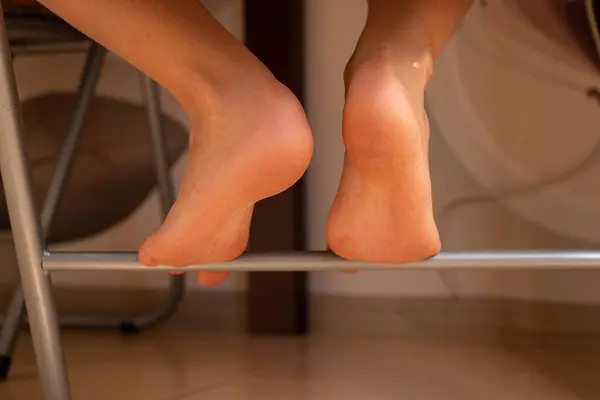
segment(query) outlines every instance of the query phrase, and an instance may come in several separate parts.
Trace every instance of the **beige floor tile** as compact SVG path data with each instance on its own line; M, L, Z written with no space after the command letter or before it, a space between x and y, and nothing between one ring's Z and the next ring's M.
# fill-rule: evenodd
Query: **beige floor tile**
M321 400L404 399L435 400L592 400L600 397L600 339L546 341L542 345L533 340L526 345L508 347L467 341L451 342L411 339L396 339L376 340L327 337L312 337L305 339L255 339L188 332L160 332L125 338L114 334L70 333L64 336L75 400L142 400ZM30 341L25 337L19 346L13 375L8 383L0 384L0 400L37 400L43 398L38 384Z

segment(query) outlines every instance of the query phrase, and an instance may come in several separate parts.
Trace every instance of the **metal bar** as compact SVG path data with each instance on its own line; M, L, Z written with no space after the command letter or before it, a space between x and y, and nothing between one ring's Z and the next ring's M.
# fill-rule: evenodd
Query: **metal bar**
M72 167L72 161L76 147L82 135L84 122L99 79L106 53L105 49L97 43L93 43L90 48L77 93L77 97L73 114L65 142L61 150L51 183L47 192L40 216L42 231L46 233L49 232L57 206L64 192L63 188L69 177Z
M58 158L55 170L44 200L40 219L42 232L46 235L49 231L54 218L56 208L64 193L64 187L69 177L71 171L76 147L82 135L85 118L99 79L106 51L102 46L93 43L89 49L77 92L77 97L73 114L66 138ZM24 300L21 285L15 291L0 330L0 356L11 357L25 313Z
M139 263L136 253L88 253L70 252L48 253L43 258L43 268L49 271L92 271L101 270L124 271L184 271L188 270L231 271L316 271L339 270L387 270L391 269L468 270L535 270L558 269L600 269L600 251L486 251L482 252L445 252L425 261L401 265L372 263L344 260L329 252L303 252L252 254L247 254L235 260L223 263L213 263L180 268L174 268L166 266L145 267Z
M177 311L185 293L185 280L183 275L169 275L169 287L165 298L162 304L149 313L132 319L121 320L120 329L126 332L136 332L149 329L171 318Z
M169 276L169 288L165 299L160 305L147 314L133 318L129 316L117 317L82 316L60 317L60 327L76 329L119 329L126 332L135 332L151 328L172 317L176 312L185 292L185 278L181 275ZM162 126L159 88L158 84L145 75L140 73L143 93L146 105L150 136L161 204L162 216L166 217L175 199L174 188L171 180Z
M87 58L77 93L76 106L67 137L60 154L58 163L44 203L42 214L42 225L44 232L48 232L58 203L64 190L64 186L71 169L72 159L78 140L81 136L85 115L97 85L106 51L102 46L92 42ZM170 282L168 291L164 302L149 313L135 318L128 316L115 317L93 316L66 316L59 319L61 327L73 329L118 329L129 332L148 329L168 319L176 312L185 292L185 280L183 276L169 276ZM162 131L158 85L143 74L142 79L148 114L149 124L159 190L161 194L161 208L165 218L174 199L173 186L171 182ZM17 339L20 325L17 321L22 321L24 312L22 290L19 286L13 296L10 309L2 320L2 327L0 331L0 356L9 359ZM28 324L27 315L23 321ZM16 307L19 303L20 298L21 308Z
M144 74L141 78L142 82L142 87L146 103L153 153L155 167L155 171L157 178L163 216L166 217L170 211L175 201L174 189L171 180L164 137L163 134L161 115L159 85Z
M2 328L0 332L0 357L4 357L8 360L10 360L14 351L17 341L19 331L23 323L23 317L25 313L25 304L22 290L20 286L18 288L14 293L8 308L5 317L2 322ZM2 375L6 375L4 379L8 376L9 370L2 372ZM7 369L10 367L7 364Z
M48 277L42 267L43 245L41 227L38 223L36 210L34 206L22 140L22 120L11 55L5 25L4 18L0 16L0 168L6 196L24 296L29 317L32 336L42 388L47 400L67 400L71 398L65 360L60 341L59 329L55 306ZM0 3L0 15L4 12Z

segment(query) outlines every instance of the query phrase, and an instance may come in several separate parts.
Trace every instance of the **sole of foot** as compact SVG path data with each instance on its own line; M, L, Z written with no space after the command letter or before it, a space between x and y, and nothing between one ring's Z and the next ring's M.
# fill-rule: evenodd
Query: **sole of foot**
M327 235L329 247L337 254L345 259L381 263L394 263L401 264L419 261L437 254L441 247L439 235L433 217L428 158L429 127L423 104L424 89L428 78L428 67L414 62L407 65L385 59L375 59L347 71L347 92L343 118L343 136L346 148L346 154L343 174L336 198L327 223Z

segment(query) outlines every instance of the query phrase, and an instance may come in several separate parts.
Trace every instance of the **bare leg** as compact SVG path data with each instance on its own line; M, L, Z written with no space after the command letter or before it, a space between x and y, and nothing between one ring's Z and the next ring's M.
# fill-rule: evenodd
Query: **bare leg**
M297 181L308 166L312 153L312 139L309 127L299 102L243 45L226 31L197 0L76 0L40 0L44 5L106 47L130 62L170 91L187 111L192 125L189 157L176 203L161 229L145 241L140 250L140 261L149 266L161 264L176 266L230 260L240 255L246 248L251 217L254 203L284 190ZM199 276L200 283L215 284L223 280L226 273L204 273Z
M424 89L433 69L433 63L473 0L370 0L368 20L355 52L346 69L346 102L343 121L343 132L346 149L346 157L342 180L328 223L328 239L330 247L342 257L367 261L400 263L420 260L435 255L440 249L440 238L433 218L428 159L429 126L424 108Z

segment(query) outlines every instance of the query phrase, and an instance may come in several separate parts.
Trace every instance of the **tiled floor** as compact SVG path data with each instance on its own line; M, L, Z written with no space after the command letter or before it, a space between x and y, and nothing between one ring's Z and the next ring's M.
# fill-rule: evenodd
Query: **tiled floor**
M65 340L75 400L218 400L335 400L339 399L352 400L374 399L381 400L417 399L422 400L520 400L600 400L600 339L544 340L544 344L501 346L468 340L394 339L342 338L319 336L302 339L253 339L196 332L163 332L125 338L114 334L67 333ZM24 338L20 345L12 377L9 383L0 384L0 400L34 400L43 398L37 381L32 349L28 338Z

